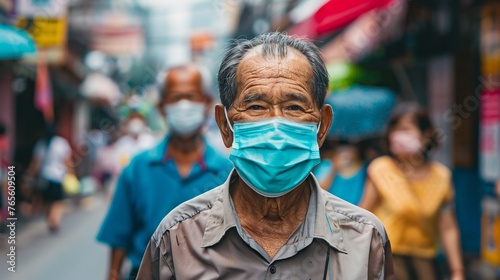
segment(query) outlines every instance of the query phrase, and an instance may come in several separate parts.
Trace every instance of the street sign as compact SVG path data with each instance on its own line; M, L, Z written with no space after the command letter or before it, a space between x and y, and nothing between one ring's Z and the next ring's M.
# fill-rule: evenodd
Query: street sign
M66 35L66 18L29 18L19 17L17 20L16 25L21 28L25 30L32 36L36 43L38 47L42 48L49 47L55 47L63 45L65 43Z

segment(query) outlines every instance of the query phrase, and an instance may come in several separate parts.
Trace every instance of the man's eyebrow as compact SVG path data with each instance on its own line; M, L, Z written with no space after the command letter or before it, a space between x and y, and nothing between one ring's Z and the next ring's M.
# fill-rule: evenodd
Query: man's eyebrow
M250 103L255 101L259 101L262 100L267 99L267 95L263 93L249 93L244 97L242 102L245 103Z
M290 92L291 93L286 93L283 98L283 101L298 101L302 103L309 103L309 101L306 96L303 95L305 94L302 94Z

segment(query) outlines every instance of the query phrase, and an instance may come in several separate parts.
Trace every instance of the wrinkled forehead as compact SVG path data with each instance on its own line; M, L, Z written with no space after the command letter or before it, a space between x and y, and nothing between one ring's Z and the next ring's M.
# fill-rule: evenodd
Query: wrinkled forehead
M169 85L181 83L185 83L189 84L200 85L201 83L201 74L196 68L192 67L181 67L183 68L178 68L170 70L167 75L166 78L167 85Z
M170 70L165 78L165 86L163 90L163 101L170 101L175 102L182 98L189 96L194 99L199 99L204 97L202 82L202 77L201 73L197 68L188 66L186 67L181 67Z
M277 51L272 51L269 53L264 53L262 44L248 51L243 57L237 68L237 77L240 82L245 78L245 73L272 69L277 74L283 71L286 71L294 73L300 73L302 77L305 75L311 82L313 73L311 66L306 56L294 48L286 47L286 51L281 53Z

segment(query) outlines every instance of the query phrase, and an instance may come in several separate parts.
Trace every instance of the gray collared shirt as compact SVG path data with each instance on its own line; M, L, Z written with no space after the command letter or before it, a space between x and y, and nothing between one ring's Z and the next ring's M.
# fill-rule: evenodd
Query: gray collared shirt
M237 176L233 170L224 184L180 205L165 217L151 238L143 258L137 278L138 280L153 279L322 279L393 279L392 254L386 232L380 221L371 213L344 201L322 190L312 174L308 179L312 189L306 219L292 234L272 260L251 236L246 233L239 223L229 192L231 176Z

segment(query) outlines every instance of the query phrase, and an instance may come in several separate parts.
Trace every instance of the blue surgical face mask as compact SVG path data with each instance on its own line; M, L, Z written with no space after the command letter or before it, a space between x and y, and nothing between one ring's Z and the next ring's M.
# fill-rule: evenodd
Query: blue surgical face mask
M289 192L298 186L307 178L311 171L320 161L319 149L317 141L317 133L318 127L316 123L301 123L288 120L283 118L276 117L260 121L235 123L231 129L234 133L232 149L230 158L242 180L256 192L265 197L279 197ZM226 113L226 118L230 127L230 123Z
M205 115L205 104L201 102L195 102L183 99L183 100L177 102L172 104L165 105L164 110L166 117L166 121L168 126L172 133L182 136L192 136L202 125L204 121Z

